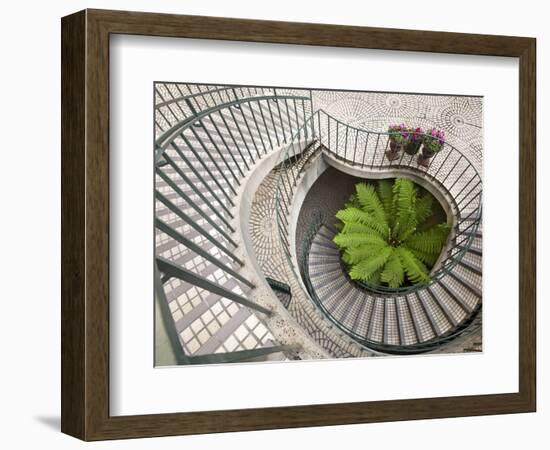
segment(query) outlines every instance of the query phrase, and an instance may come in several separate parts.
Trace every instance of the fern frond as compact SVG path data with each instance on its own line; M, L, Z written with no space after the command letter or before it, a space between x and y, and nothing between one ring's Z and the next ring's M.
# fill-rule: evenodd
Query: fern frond
M376 244L380 245L387 244L385 240L379 236L374 234L356 233L338 233L333 239L339 248L344 249L353 247L357 247L361 245Z
M381 279L381 274L382 270L380 269L379 269L373 273L369 278L367 281L372 284L376 285L380 285Z
M369 281L376 272L383 267L386 262L394 250L390 247L386 246L375 256L371 258L366 259L358 263L353 265L349 273L351 279Z
M432 267L436 262L439 256L439 253L427 253L407 246L407 249L415 256L421 261L429 267Z
M416 219L416 189L413 182L411 180L404 178L396 178L393 189L393 200L396 213L395 223L393 229L393 235L402 241L412 234L416 229L417 222Z
M427 194L417 199L416 204L416 218L417 224L422 224L426 219L432 215L432 196Z
M424 264L413 254L405 247L401 246L394 249L400 259L407 277L411 282L415 284L429 281L430 279L428 270Z
M392 227L395 219L394 215L393 200L393 184L391 180L386 179L384 180L380 180L378 184L378 194L382 204L386 216L386 220L389 226Z
M372 233L374 229L370 226L359 222L351 222L343 221L343 226L341 231L346 234L351 233Z
M356 186L356 192L357 198L363 210L364 211L369 213L376 218L379 222L383 223L387 226L386 218L383 206L374 187L371 185L364 183L358 183Z
M402 263L397 253L394 251L387 261L382 272L380 277L381 281L387 283L389 287L394 289L397 288L403 284L405 275Z
M357 208L347 208L339 211L336 215L336 217L345 223L359 223L367 226L378 233L381 236L387 238L389 231L388 227L384 221L380 221L375 217L369 213Z
M443 245L445 244L450 229L449 225L445 223L446 224L440 224L425 231L415 233L408 237L403 243L408 247L427 254L439 254Z
M395 229L397 236L400 241L404 241L408 239L412 234L416 232L417 222L415 213L413 209L407 214L402 214L402 217L398 221L399 227Z
M394 183L393 192L398 209L409 210L415 206L416 196L416 189L413 182L407 178L396 178Z
M383 248L389 245L385 242L381 243L364 244L356 247L347 248L345 252L343 257L345 262L349 264L357 263L364 259L372 257L377 255Z

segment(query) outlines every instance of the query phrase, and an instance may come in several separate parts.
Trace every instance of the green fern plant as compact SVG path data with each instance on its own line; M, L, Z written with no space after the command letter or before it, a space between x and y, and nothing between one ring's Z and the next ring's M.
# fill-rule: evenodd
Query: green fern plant
M432 196L428 194L420 195L414 183L407 178L397 178L393 181L381 179L376 188L369 184L359 182L356 186L356 192L336 215L341 223L337 224L338 231L333 240L342 252L342 259L347 266L350 278L395 289L407 282L413 284L424 283L430 280L429 273L439 256L448 236L450 228L446 222L432 226L426 226L426 222L432 215Z

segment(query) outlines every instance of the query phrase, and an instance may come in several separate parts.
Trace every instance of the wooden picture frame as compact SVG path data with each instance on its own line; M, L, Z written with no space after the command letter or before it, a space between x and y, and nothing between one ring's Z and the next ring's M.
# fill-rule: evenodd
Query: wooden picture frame
M62 432L86 440L114 439L346 424L526 412L536 411L536 134L536 39L530 38L266 21L99 10L86 10L62 18L62 411ZM519 132L520 199L519 204L519 391L514 393L281 407L221 411L193 412L132 416L109 416L109 38L110 34L125 34L358 48L513 57L519 58Z

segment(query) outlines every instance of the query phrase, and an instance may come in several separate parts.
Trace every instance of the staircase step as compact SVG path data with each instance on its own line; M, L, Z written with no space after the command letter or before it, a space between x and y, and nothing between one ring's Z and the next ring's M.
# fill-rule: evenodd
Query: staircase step
M464 258L461 258L463 259L459 261L459 264L463 267L476 274L480 276L482 275L482 273L481 269L477 266L469 262L464 260Z
M373 310L375 298L365 294L362 298L362 305L360 309L355 317L353 322L350 328L355 331L360 335L367 336L369 331L369 322L371 314Z
M383 343L391 345L399 345L401 342L399 325L396 307L394 298L389 297L384 300L384 322L383 326L384 330L384 334Z
M339 317L337 317L340 322L349 327L348 320L351 316L350 322L353 323L355 315L358 314L360 304L362 300L362 292L355 287L351 282L348 282L348 287L347 291L342 299L342 303L344 306Z
M407 298L405 297L397 297L395 300L396 312L399 325L400 341L402 345L410 345L418 342L419 340L418 333L412 317Z
M407 296L407 304L409 308L411 317L418 336L418 341L421 342L427 341L437 336L437 328L434 329L434 325L431 323L424 306L418 294L414 293Z
M449 316L449 314L439 303L428 287L428 288L418 293L421 303L428 318L434 329L437 336L444 334L447 331L454 325Z
M482 296L482 293L480 289L476 286L462 277L457 274L455 270L449 273L449 274L452 278L456 280L463 286L479 298L483 297Z
M384 310L384 299L377 297L374 305L374 309L372 314L370 318L369 327L368 338L373 341L378 342L382 342L383 338L383 332Z
M452 323L453 327L458 325L467 315L467 309L463 302L458 300L456 296L447 286L440 282L432 285L429 289L435 300L442 309L448 320Z

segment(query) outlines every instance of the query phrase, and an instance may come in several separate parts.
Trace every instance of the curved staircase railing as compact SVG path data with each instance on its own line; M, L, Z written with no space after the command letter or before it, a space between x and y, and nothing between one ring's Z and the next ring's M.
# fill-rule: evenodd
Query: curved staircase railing
M311 114L310 91L294 91L275 89L210 86L170 83L158 83L156 87L155 122L155 164L156 292L165 331L177 364L229 362L249 360L275 353L295 354L297 348L278 344L257 329L258 320L251 321L256 314L271 316L272 311L251 299L249 294L256 286L240 271L246 263L237 253L239 243L235 240L234 211L238 187L256 162L290 140L294 132ZM228 331L244 329L245 337L233 333ZM247 342L256 342L252 349Z

